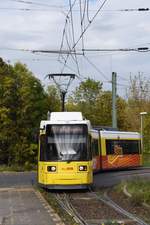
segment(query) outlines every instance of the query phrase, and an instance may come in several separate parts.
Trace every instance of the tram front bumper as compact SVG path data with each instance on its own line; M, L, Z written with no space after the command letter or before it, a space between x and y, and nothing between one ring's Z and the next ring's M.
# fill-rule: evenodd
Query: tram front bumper
M90 173L88 172L82 172L84 173L72 174L47 174L46 184L49 185L49 184L52 185L80 185L84 184L83 185L87 184L92 183L92 178Z

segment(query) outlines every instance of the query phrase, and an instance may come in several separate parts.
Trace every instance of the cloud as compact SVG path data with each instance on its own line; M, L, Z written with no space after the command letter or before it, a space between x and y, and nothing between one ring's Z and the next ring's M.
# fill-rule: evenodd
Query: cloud
M0 19L0 47L32 49L59 49L61 43L63 30L65 22L65 15L68 3L68 0L43 0L42 3L59 6L66 5L63 9L45 7L33 5L31 9L45 9L50 11L28 11L28 12L13 10L1 10ZM146 0L128 0L124 1L116 0L111 0L106 3L102 10L84 34L84 44L85 48L127 48L142 47L143 44L150 43L150 16L149 12L117 12L112 10L119 9L123 9L150 8L150 3ZM109 81L111 78L111 71L115 71L119 74L130 74L125 77L129 77L131 72L135 73L140 70L147 72L150 70L149 61L149 53L110 53L109 54L99 53L87 54L88 58L101 70L108 76ZM8 51L1 50L0 54L7 59L10 58L11 62L15 62L15 59L19 58L22 62L27 64L30 69L41 79L49 72L60 72L63 66L57 62L57 55L53 56L46 55L40 56L22 52ZM81 73L85 76L90 74L92 78L104 80L104 77L81 56L78 56L78 62ZM74 9L78 10L73 12L75 40L76 42L81 34L81 29L79 11L79 4L77 4ZM0 8L27 8L31 7L30 5L5 0L0 2ZM103 1L91 0L89 6L89 17L92 18L98 8ZM70 44L73 44L72 31L72 25L68 20L67 35ZM75 61L70 56L67 65L74 69L72 70L78 72ZM85 22L84 26L86 27L88 23L87 11L85 11ZM82 47L82 38L77 46L77 50ZM69 48L64 37L64 48ZM42 61L33 61L34 58L37 58ZM71 72L67 67L64 71ZM37 0L32 2L42 2ZM150 46L148 44L144 46Z

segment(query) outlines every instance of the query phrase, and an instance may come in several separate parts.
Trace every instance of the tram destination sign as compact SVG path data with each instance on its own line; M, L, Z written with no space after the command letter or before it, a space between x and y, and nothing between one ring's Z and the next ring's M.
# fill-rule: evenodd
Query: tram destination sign
M47 130L47 131L51 133L68 134L72 133L75 134L83 134L85 131L86 133L87 127L86 125L50 125L50 128L48 125Z

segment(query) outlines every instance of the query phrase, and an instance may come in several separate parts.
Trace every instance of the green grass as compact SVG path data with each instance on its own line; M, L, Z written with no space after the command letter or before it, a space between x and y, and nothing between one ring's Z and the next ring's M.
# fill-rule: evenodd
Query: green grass
M147 166L150 167L150 153L144 153L143 156L143 166Z
M0 172L14 172L12 171L16 172L31 171L36 170L36 165L32 165L28 166L29 165L25 166L27 165L23 166L13 165L9 166L5 165L0 165Z
M148 204L150 204L150 180L145 179L141 179L138 178L134 179L134 180L127 183L127 187L129 191L132 195L132 201L136 203L136 202L139 203L144 203L144 202Z
M129 181L125 181L120 184L116 186L115 190L119 193L122 192L123 189L126 184L127 190L132 196L131 199L130 198L132 204L136 206L142 206L143 203L150 205L150 180L142 178L137 177L133 179L135 180Z

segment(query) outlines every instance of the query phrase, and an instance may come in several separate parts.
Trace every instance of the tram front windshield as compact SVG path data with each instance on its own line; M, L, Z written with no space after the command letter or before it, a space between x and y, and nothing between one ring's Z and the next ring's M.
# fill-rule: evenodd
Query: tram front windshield
M48 125L46 131L47 146L45 154L46 161L84 161L88 160L89 156L88 147L88 132L87 125Z

